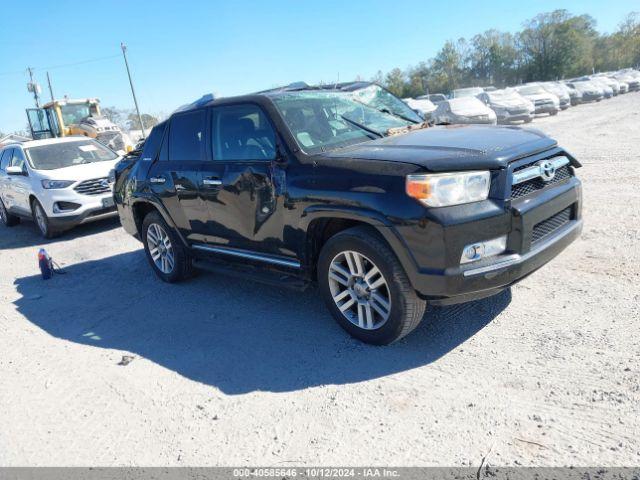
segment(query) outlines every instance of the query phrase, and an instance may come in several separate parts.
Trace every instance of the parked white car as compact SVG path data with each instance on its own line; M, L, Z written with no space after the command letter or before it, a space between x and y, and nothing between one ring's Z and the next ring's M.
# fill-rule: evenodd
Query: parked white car
M436 110L436 105L426 98L422 99L406 98L402 100L411 108L415 111L419 112L423 116L426 121L431 121L433 112Z
M452 98L438 104L436 109L433 114L433 120L435 124L489 124L496 125L497 119L495 112L476 97L462 97L460 98Z
M121 158L116 153L94 140L86 137L68 137L31 141L6 146L0 150L0 218L7 227L18 224L21 218L33 219L44 238L51 238L62 232L79 224L117 215L112 196L112 186L108 180L109 172Z
M521 96L514 89L505 89L501 90L495 90L488 92L484 92L478 95L478 99L483 102L496 113L498 123L511 123L516 121L531 122L535 111L533 103Z
M560 109L560 101L557 96L547 91L541 86L538 84L527 84L522 86L516 87L518 93L529 100L535 105L535 114L548 113L551 115L556 115Z

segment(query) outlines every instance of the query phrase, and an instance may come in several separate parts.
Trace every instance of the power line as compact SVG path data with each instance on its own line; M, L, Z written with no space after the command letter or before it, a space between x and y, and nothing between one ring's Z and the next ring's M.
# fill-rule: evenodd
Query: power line
M75 66L118 58L120 57L120 54L113 55L93 58L70 63L62 64L40 67L33 67L32 70L50 70ZM28 70L24 69L22 70L0 72L0 76L4 76L22 74L28 73Z

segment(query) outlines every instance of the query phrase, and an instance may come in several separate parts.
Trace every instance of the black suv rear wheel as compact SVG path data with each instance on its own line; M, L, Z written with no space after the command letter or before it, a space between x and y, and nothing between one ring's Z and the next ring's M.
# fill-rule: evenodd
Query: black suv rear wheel
M426 302L419 298L409 281L404 270L392 251L385 243L366 227L355 227L339 233L329 239L322 249L318 263L318 280L322 296L327 306L336 320L348 333L364 342L379 345L390 344L409 334L421 321L426 307Z
M193 263L190 255L173 229L169 227L158 212L151 212L144 217L142 228L142 239L147 258L156 275L162 280L169 283L180 281L193 276Z

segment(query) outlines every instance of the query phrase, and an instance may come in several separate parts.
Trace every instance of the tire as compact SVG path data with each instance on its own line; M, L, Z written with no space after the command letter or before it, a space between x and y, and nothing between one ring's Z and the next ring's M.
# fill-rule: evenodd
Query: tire
M533 120L533 118L527 118L529 119L525 119L524 122L527 123L531 123Z
M410 333L421 322L427 303L419 297L411 285L405 272L392 250L376 234L366 227L356 227L341 232L330 238L322 248L318 262L318 282L322 297L335 320L352 336L366 343L377 345L385 345L395 342ZM379 272L368 276L376 267ZM360 256L360 268L356 254ZM348 275L355 271L357 275ZM380 278L385 283L380 285Z
M558 114L558 111L551 111L550 114L552 116L554 116Z
M50 220L41 204L37 199L33 199L31 204L32 212L32 216L37 228L41 235L43 237L47 239L55 238L57 236L62 232L52 227Z
M5 226L10 227L17 225L21 222L19 217L9 213L1 199L0 200L0 219Z
M181 281L193 276L194 270L192 257L176 233L164 220L158 212L150 212L143 220L141 236L147 258L156 275L162 280L168 283L173 283Z

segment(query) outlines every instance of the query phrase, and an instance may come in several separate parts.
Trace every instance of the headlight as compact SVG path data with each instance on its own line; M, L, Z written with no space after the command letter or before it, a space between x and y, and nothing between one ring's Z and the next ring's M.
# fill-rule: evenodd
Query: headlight
M473 171L467 172L438 174L412 175L407 176L406 183L406 191L408 195L431 207L441 207L469 203L484 200L488 197L490 185L490 171Z
M43 180L41 181L43 189L61 189L66 188L74 183L74 181L62 180Z

